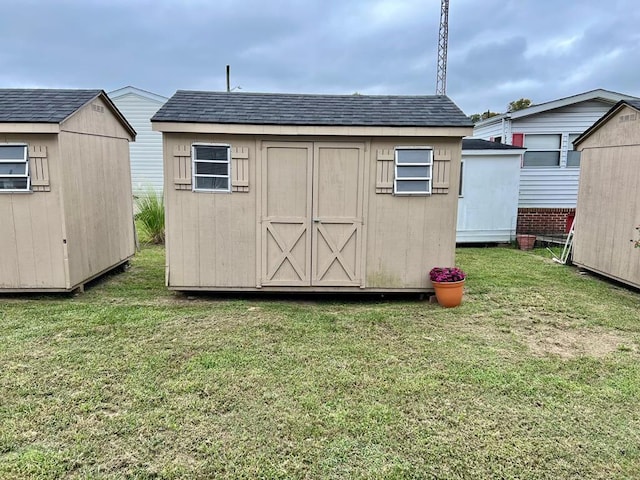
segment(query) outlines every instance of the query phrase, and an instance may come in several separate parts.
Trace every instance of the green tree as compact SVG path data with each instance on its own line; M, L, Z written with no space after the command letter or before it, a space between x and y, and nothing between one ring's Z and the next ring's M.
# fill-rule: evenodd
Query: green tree
M532 101L530 99L526 98L520 98L509 103L508 110L510 112L521 110L527 108L532 105Z
M475 113L469 116L470 120L476 123L482 120L485 120L494 116L500 115L498 114L500 113L492 112L488 109L487 111L480 114L481 113Z

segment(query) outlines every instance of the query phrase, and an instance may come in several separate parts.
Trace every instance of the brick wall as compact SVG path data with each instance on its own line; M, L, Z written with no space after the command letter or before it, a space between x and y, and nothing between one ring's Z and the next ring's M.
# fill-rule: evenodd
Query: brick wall
M575 215L575 208L518 208L517 231L518 234L556 235L566 233L567 227L567 219L568 215Z

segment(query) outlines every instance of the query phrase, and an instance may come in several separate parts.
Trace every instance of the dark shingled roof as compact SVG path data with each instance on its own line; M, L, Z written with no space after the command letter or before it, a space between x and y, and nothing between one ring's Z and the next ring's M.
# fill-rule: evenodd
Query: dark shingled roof
M480 139L466 139L465 137L462 141L462 150L502 150L523 149L523 147L519 147L501 143Z
M0 89L0 122L5 123L59 123L100 94L102 90L67 90L45 89Z
M409 127L470 127L474 125L467 116L446 96L385 96L339 95L273 94L258 93L186 91L179 89L151 119L155 122L214 123L225 124L294 125L321 126L386 126Z
M640 100L625 100L624 102L639 110L640 110Z

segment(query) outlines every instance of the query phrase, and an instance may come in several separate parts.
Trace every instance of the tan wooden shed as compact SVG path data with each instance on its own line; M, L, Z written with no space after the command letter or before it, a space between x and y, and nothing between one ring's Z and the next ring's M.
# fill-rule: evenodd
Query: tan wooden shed
M129 142L135 140L135 132L102 90L0 89L0 292L62 292L80 288L89 280L127 261L134 253L135 249L129 157Z
M456 223L462 137L472 133L472 123L450 99L444 96L302 95L179 91L152 117L153 129L163 133L166 219L166 282L170 288L179 290L363 292L424 292L432 287L427 274L433 266L454 266Z
M625 283L640 289L640 100L624 100L619 102L607 113L574 142L575 147L581 151L581 169L576 216L573 261L576 265Z

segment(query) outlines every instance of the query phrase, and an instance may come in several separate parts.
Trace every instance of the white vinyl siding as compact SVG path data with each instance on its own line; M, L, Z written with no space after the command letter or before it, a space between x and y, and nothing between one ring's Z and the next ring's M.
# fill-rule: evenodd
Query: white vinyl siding
M150 119L163 105L164 101L149 98L132 92L110 98L136 131L136 140L130 144L131 175L133 192L138 195L144 193L151 188L161 195L163 191L162 135L161 133L152 131Z
M0 146L0 192L24 192L30 190L30 184L27 149L27 145L21 144L5 144Z
M582 133L605 114L615 102L607 102L595 100L589 100L567 106L525 117L513 119L505 119L504 133L505 143L512 143L512 133L522 133L526 136L533 134L546 134L553 133L561 135L560 167L521 168L520 177L519 208L575 208L577 200L579 169L568 164L568 151L572 149L569 143L569 136ZM487 139L491 136L503 135L500 121L490 125L474 129L474 137Z

